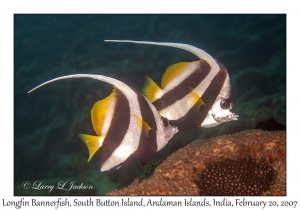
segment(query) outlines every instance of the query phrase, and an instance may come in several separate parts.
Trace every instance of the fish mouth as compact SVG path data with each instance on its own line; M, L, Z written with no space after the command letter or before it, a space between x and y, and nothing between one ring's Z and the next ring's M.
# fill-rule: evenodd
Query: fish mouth
M178 126L177 126L170 124L169 124L172 128L174 132L174 134L178 132L179 130L178 131Z
M173 125L174 130L174 134L178 132L178 130L179 132L178 127L174 127Z
M239 115L235 114L236 113L231 113L231 117L229 117L233 120L238 120Z

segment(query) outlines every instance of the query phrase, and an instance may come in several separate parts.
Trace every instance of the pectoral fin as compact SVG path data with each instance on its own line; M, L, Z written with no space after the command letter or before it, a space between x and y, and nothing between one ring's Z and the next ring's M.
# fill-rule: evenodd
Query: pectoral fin
M194 89L190 88L189 88L191 92L190 103L193 108L195 112L200 113L200 110L201 106L205 105L205 104L201 97Z
M149 132L151 129L151 128L144 120L139 117L135 115L132 116L135 118L139 125L142 131L142 133L145 137L150 138L149 133Z

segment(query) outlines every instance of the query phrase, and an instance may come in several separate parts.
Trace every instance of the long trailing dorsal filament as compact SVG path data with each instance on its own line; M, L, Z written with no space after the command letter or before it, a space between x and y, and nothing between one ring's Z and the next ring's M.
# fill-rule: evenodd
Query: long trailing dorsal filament
M120 81L112 78L100 75L86 74L72 74L74 75L70 75L58 77L51 80L47 81L28 91L28 93L30 93L35 90L47 84L51 83L55 81L71 78L90 78L106 82L112 85L116 86L120 89L125 89L129 88L129 87Z
M122 42L127 43L146 44L152 45L165 46L172 47L184 50L189 52L193 54L199 58L207 61L213 67L218 69L218 65L213 57L203 50L191 45L187 44L180 43L162 42L158 42L142 41L124 40L103 40L106 42Z

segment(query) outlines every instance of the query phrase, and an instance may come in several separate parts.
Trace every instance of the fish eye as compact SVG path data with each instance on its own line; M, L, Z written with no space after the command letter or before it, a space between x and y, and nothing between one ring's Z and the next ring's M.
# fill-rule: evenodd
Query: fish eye
M169 122L167 118L162 117L161 120L162 125L166 127L169 125Z
M221 106L221 108L225 109L229 109L230 107L230 103L229 103L224 100L222 100L220 104Z

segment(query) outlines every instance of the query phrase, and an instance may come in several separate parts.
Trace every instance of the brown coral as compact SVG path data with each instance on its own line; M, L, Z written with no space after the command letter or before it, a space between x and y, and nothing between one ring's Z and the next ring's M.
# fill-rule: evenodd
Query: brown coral
M286 195L286 135L285 131L276 131L248 130L231 135L225 135L207 140L198 140L193 142L169 156L163 163L156 168L154 174L150 177L140 182L136 179L133 183L124 189L111 191L106 195L189 195L189 196L202 195Z

